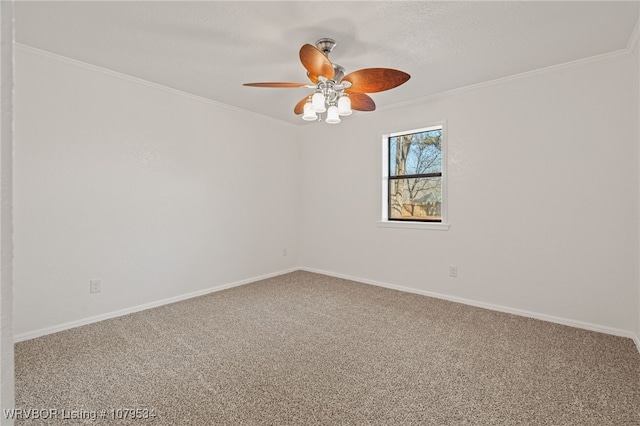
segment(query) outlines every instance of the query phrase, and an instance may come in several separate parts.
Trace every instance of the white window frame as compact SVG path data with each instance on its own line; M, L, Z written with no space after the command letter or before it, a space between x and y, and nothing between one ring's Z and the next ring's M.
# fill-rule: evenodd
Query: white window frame
M386 134L382 136L381 177L381 215L377 225L382 227L397 228L431 230L448 230L450 226L448 219L448 200L449 196L448 191L448 150L446 121L433 123L427 127L390 133ZM442 161L442 166L441 189L442 193L441 216L441 222L399 221L389 220L388 213L389 191L389 145L388 141L391 137L439 129L443 132L441 137L442 143L441 155Z

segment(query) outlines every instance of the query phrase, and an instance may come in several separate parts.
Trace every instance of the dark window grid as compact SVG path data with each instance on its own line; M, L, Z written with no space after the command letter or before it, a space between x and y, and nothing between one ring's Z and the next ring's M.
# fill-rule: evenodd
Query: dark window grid
M434 173L418 174L411 174L401 175L389 176L389 180L408 179L419 178L440 177L442 176L442 172L432 172Z

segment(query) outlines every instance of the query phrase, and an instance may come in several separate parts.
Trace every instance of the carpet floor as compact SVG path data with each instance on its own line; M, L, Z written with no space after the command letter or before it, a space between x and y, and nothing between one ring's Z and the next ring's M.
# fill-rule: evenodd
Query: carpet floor
M599 425L640 425L640 356L632 340L306 272L298 271L234 288L22 342L15 345L16 379L16 407L25 410L16 424L259 425ZM39 413L37 419L24 419L28 409L57 411Z

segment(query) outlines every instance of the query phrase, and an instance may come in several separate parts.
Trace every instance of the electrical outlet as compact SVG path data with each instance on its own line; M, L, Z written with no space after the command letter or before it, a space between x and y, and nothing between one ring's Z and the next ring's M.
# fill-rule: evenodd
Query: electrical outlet
M450 265L449 268L449 276L452 277L457 277L458 275L458 267L455 265Z
M90 293L97 293L101 291L101 281L99 280L90 280Z

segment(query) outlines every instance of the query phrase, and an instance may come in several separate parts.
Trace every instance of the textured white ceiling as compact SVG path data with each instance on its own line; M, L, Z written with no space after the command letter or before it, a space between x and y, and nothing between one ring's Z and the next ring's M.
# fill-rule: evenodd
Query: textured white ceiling
M346 68L347 73L361 68L386 67L403 70L413 76L406 84L390 91L372 94L379 108L449 90L563 63L625 49L633 33L640 11L640 1L498 2L344 2L243 2L141 1L109 2L89 1L55 2L18 1L15 5L16 42L25 45L146 80L246 110L302 125L303 121L293 114L293 107L310 89L271 89L242 87L243 82L276 81L306 82L306 72L299 61L298 52L301 46L323 37L332 37L338 42L329 59Z

